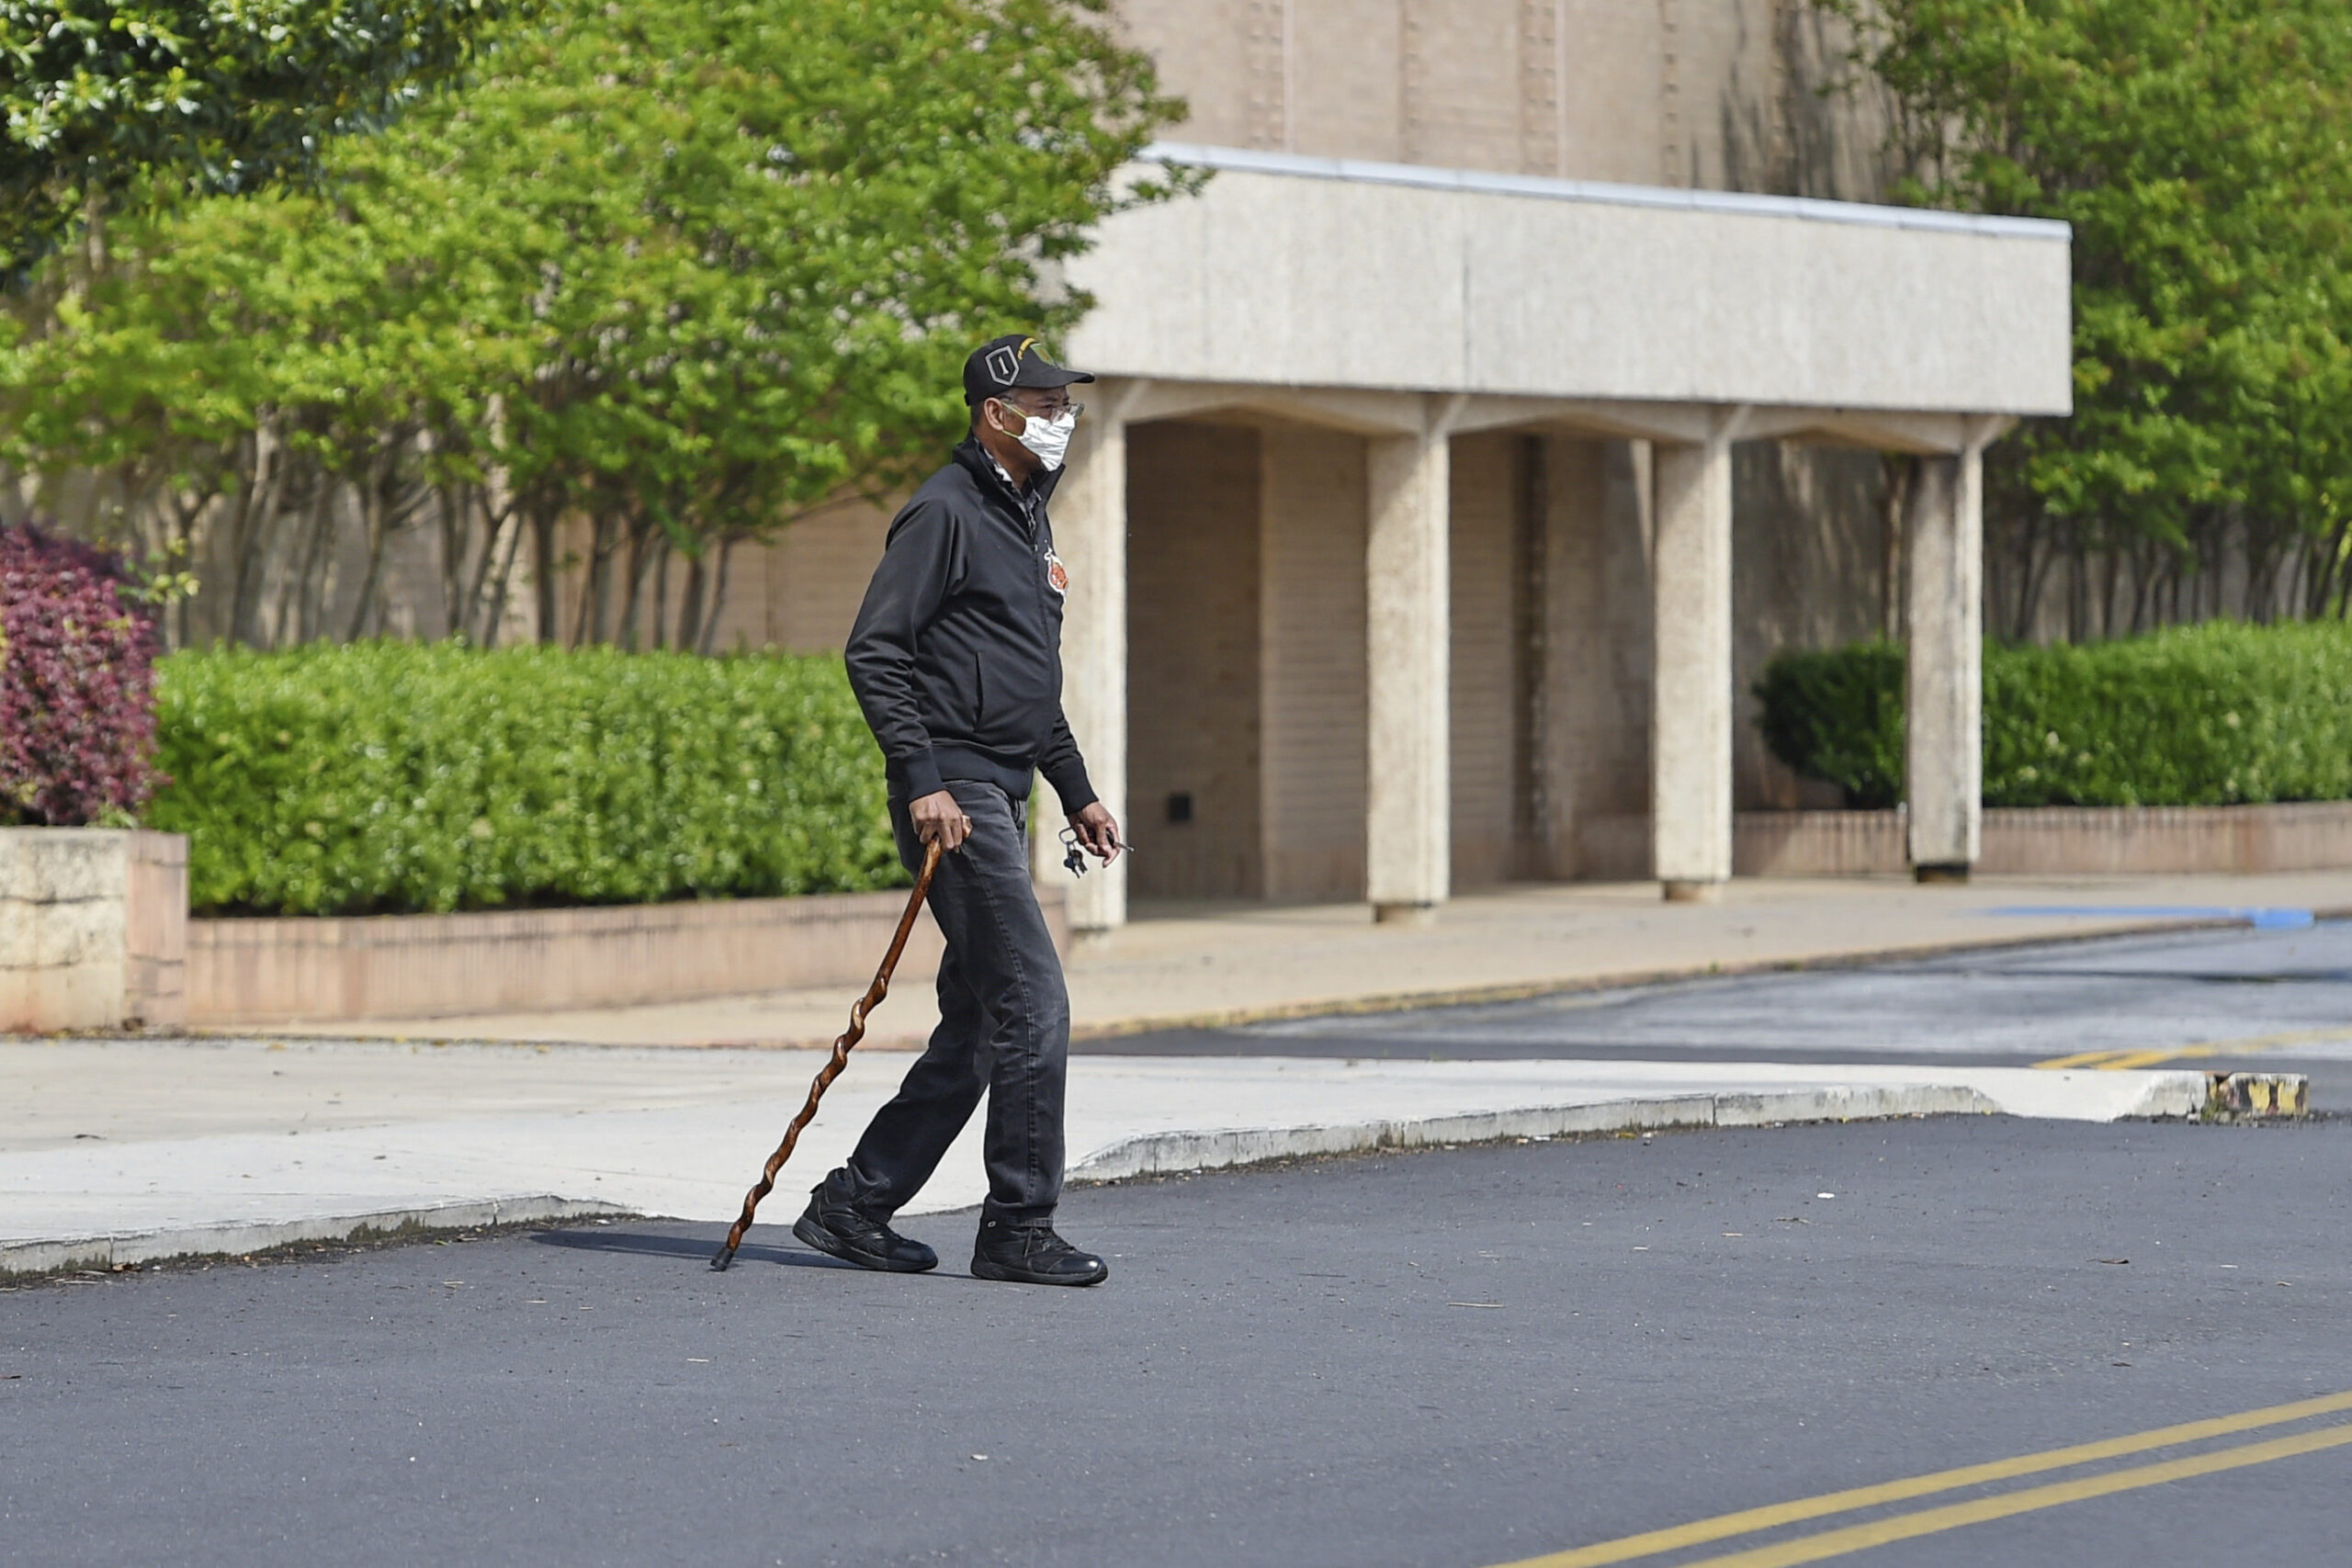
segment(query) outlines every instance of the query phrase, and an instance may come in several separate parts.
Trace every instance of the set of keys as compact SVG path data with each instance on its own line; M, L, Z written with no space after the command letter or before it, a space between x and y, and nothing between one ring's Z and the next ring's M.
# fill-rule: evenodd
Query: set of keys
M1088 871L1087 852L1074 828L1066 827L1060 830L1059 837L1066 849L1063 864L1073 875L1082 877ZM1121 852L1131 854L1135 852L1132 842L1121 841L1118 846Z

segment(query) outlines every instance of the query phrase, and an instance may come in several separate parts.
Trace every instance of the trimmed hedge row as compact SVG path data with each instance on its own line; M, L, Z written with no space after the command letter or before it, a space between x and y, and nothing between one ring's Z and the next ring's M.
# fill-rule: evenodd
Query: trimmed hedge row
M146 813L150 826L189 835L191 905L197 912L321 915L394 913L867 890L904 882L887 825L882 760L858 714L839 658L757 656L721 659L528 647L486 653L462 646L380 642L266 653L229 650L174 654L158 664L159 764L171 779Z
M2267 626L2213 623L2106 643L2048 647L1987 645L1984 650L1984 801L1987 806L2189 806L2352 799L2352 627L2339 623L2298 623ZM1904 654L1899 647L1871 642L1834 650L1783 653L1773 660L1753 690L1764 705L1758 723L1770 750L1801 774L1841 784L1853 807L1891 807L1902 798L1904 773Z

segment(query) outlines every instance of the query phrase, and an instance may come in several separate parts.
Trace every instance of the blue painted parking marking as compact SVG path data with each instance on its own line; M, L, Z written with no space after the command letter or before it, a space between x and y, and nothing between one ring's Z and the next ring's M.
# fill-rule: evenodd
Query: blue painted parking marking
M2178 906L2006 906L1984 910L1987 915L2012 917L2068 917L2099 919L2162 919L2210 921L2242 921L2257 930L2303 930L2315 925L2315 916L2310 908Z

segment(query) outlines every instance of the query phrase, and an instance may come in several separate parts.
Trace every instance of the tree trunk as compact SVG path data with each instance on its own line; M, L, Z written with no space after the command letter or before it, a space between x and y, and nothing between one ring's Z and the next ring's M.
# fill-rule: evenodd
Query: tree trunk
M463 637L469 635L471 605L490 568L492 541L485 539L477 559L474 547L475 487L463 482L433 487L441 547L441 590L445 637Z
M2021 525L2022 542L2018 556L2018 594L2015 606L2012 637L2022 643L2031 637L2049 555L2042 539L2044 520L2038 509L2030 510Z
M483 545L475 579L469 588L464 607L463 635L486 647L494 638L496 624L503 613L506 587L523 530L518 513L511 504L503 509L492 509L488 492L481 492L480 503L484 516Z
M678 647L684 649L700 649L704 602L707 574L706 568L706 551L699 551L688 558L688 569L679 616Z
M612 558L617 548L612 514L600 510L594 518L590 556L583 586L582 610L574 629L572 647L605 643L610 618L608 606Z
M379 635L383 629L382 568L390 537L413 513L414 504L401 505L396 497L402 437L384 439L372 457L358 491L368 562L353 614L346 640L358 640L365 633L372 615Z
M711 655L723 615L729 582L732 552L736 540L731 535L720 540L709 611L704 624L697 651L706 656Z
M182 570L190 570L197 560L194 543L197 523L220 497L217 489L177 492L171 498L175 564ZM174 647L183 649L190 645L193 595L183 595L175 607L178 632Z
M379 486L364 482L356 491L359 518L366 552L366 564L344 640L357 641L365 635L374 602L382 562L385 535L383 497Z
M2081 527L2078 524L2070 529L2067 546L2068 576L2066 597L2066 641L2075 644L2085 642L2085 611L2086 591L2085 553Z
M560 641L560 603L557 580L556 540L557 517L553 506L541 498L532 505L530 517L533 554L536 641L551 647Z
M304 511L305 536L300 567L282 587L277 632L277 644L288 647L310 639L316 624L317 584L324 570L327 543L332 534L335 482L332 475L318 474Z
M244 443L251 455L246 465L231 538L232 562L228 636L232 642L250 643L266 537L266 523L275 507L278 453L272 423L265 416Z
M667 646L667 608L669 568L673 549L666 530L654 546L656 555L652 602L653 618L651 646L658 650Z
M2135 541L2132 550L2132 611L2129 630L2132 635L2137 636L2145 629L2147 616L2150 611L2157 569L2152 560L2152 546L2144 539Z
M507 541L490 601L482 610L481 642L485 651L497 646L508 605L512 576L526 529L518 513L510 506L502 519L502 526L507 526Z
M2347 520L2339 520L2324 536L2325 543L2321 548L2307 552L2308 564L2305 577L2304 615L2310 618L2316 618L2327 613L2335 584L2341 569L2346 540Z
M2118 546L2110 544L2102 550L2102 563L2099 596L2099 635L2103 637L2112 637L2116 617L2116 602L2120 590L2123 551Z
M652 562L655 540L647 522L641 517L631 518L628 532L628 558L625 571L625 594L622 618L616 639L627 651L639 651L645 577Z

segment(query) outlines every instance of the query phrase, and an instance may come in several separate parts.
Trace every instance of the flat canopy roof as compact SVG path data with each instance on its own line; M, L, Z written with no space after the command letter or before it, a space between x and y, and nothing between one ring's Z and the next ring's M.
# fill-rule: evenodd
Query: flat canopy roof
M1069 264L1069 279L1099 299L1068 347L1071 362L1103 374L1226 383L1934 412L2062 414L2071 411L2070 231L2064 223L1719 192L1662 189L1162 143L1144 159L1212 170L1201 195L1123 212L1102 225L1094 250Z

